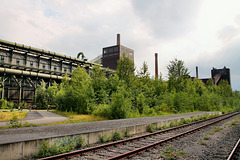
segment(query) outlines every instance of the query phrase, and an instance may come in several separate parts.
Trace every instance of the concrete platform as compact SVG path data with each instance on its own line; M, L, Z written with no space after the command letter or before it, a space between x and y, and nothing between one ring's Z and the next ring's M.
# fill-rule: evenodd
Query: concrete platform
M0 159L5 159L9 155L9 151L15 150L16 155L12 155L7 159L17 159L29 156L38 152L38 148L42 143L42 138L50 142L48 143L53 143L68 139L77 140L77 138L80 134L84 139L84 144L92 144L96 143L100 141L100 136L112 136L116 131L123 135L126 131L127 127L131 135L137 134L141 133L146 132L148 126L151 124L156 127L163 126L161 125L169 124L173 121L177 121L183 118L189 118L195 116L200 116L206 114L215 114L220 112L195 112L193 113L189 113L173 115L164 116L148 117L140 118L124 119L116 120L102 121L82 123L68 124L48 126L33 127L12 129L4 129L0 130Z

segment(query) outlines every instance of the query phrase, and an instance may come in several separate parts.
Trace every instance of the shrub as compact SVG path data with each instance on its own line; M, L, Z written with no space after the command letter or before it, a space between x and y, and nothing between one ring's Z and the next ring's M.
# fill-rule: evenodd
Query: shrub
M103 143L111 141L111 137L109 137L106 135L101 135L100 138L100 142Z
M84 138L82 136L78 136L76 144L78 145L75 147L80 148L83 146L84 142Z
M115 132L112 138L112 141L122 140L123 138L119 132Z
M147 129L147 131L151 133L155 131L155 127L151 124L150 124Z
M125 137L131 137L131 135L129 131L129 128L126 128L125 134L124 132Z

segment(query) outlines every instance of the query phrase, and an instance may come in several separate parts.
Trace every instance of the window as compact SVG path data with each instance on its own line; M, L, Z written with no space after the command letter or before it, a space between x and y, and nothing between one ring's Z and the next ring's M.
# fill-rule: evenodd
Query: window
M113 52L113 48L110 48L109 51L110 53Z
M4 61L4 56L1 56L1 61Z
M17 59L16 62L17 66L18 64L19 66L20 60Z
M104 54L108 53L108 49L104 49Z
M118 52L118 47L114 47L114 52Z

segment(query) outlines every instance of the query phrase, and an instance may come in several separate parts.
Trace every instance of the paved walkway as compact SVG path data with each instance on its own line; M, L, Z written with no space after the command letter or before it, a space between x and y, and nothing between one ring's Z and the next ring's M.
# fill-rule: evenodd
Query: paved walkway
M25 121L29 123L36 124L43 124L59 122L63 121L68 120L68 118L51 112L47 111L34 111L32 110L31 112L29 111L26 118L19 120L22 121L24 123ZM1 121L0 123L0 127L5 127L8 121Z

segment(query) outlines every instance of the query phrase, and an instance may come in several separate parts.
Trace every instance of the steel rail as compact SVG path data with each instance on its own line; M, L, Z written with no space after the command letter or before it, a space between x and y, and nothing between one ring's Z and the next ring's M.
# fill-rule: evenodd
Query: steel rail
M231 160L234 159L234 155L235 155L237 150L240 146L240 137L237 143L236 143L233 149L227 159L227 160Z
M240 113L238 112L233 112L229 113L214 117L207 119L202 120L187 124L176 127L173 127L168 129L155 132L144 135L131 138L114 142L109 143L97 146L75 151L57 155L49 157L43 158L40 160L52 160L59 159L57 160L74 157L80 155L94 151L97 151L102 149L127 143L138 140L153 136L153 135L160 134L175 130L189 126L200 123L210 120L222 117L230 114L233 114L229 116L213 122L214 123L216 123L222 120L229 118L238 114ZM155 146L160 144L165 143L174 139L174 138L184 136L180 134L180 135L175 136L170 138L166 140L163 140L147 146L145 147L140 148L130 152L128 152L124 154L116 156L116 158L117 159L122 159L122 157L129 157L131 153L132 154L136 154L140 152L142 152L147 149L150 149L147 147L151 147L151 148ZM207 127L205 126L201 126L194 130L198 130L201 128ZM186 131L188 132L184 134L188 134L194 131L190 131ZM109 159L115 158L115 157L113 157ZM211 122L210 125L212 124Z
M137 154L146 151L144 150L148 150L152 148L160 145L165 143L176 139L192 133L197 131L208 126L212 125L221 121L229 118L237 114L233 114L233 115L228 116L210 123L196 128L182 133L172 137L166 139L149 145L145 146L129 152L115 156L107 159L108 160L112 160L123 159L131 157Z

